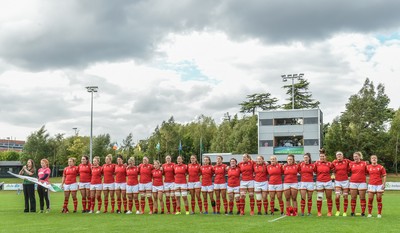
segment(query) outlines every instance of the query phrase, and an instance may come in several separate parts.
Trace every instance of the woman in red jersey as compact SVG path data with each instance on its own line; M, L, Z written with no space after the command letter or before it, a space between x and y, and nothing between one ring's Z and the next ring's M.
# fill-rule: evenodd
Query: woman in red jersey
M289 154L287 158L287 163L283 166L284 174L284 182L283 187L286 200L286 215L289 216L297 216L297 202L298 184L298 180L297 176L299 168L297 164L295 162L295 158L293 154Z
M254 207L255 203L254 196L254 161L252 161L251 156L247 154L242 155L243 161L239 163L238 167L240 168L241 172L240 193L241 196L240 199L241 215L244 215L245 205L245 200L246 194L248 191L250 202L250 215L254 215Z
M152 171L152 176L153 180L152 185L152 191L154 202L154 204L153 213L158 214L158 201L160 204L160 208L161 214L164 214L163 192L163 172L161 168L161 163L157 160L156 160L152 163L154 164L154 168Z
M211 164L211 160L209 156L204 156L203 159L203 164L201 167L202 182L201 191L203 196L204 214L208 214L208 200L207 195L209 196L212 206L214 215L215 213L216 215L215 206L215 201L213 195L213 188L212 179L214 172L213 168Z
M378 164L378 159L376 155L372 155L370 158L371 162L371 164L367 166L367 171L369 175L368 192L368 217L372 217L373 200L375 195L376 195L377 205L378 211L377 218L381 218L382 206L382 196L384 192L386 183L386 172L385 168L381 165Z
M171 203L171 199L172 200L173 210L173 214L175 214L176 210L176 202L174 190L174 164L170 155L166 155L165 160L166 162L162 165L162 169L164 173L164 186L165 200L166 204L167 214L171 213L170 207Z
M239 203L240 201L240 169L237 165L237 161L235 158L231 158L229 167L227 167L228 180L227 193L228 191L229 201L229 215L233 215L234 200L235 202L236 200L237 212L238 216L240 213Z
M95 201L97 198L98 205L98 209L96 213L97 214L99 214L101 209L102 201L101 195L102 189L102 175L103 173L102 168L100 165L100 158L96 155L93 159L93 163L91 167L91 177L90 186L91 206L91 211L88 213L93 213L94 211Z
M202 201L200 196L201 188L200 175L201 177L201 167L197 160L196 155L191 155L190 160L190 164L188 164L188 175L189 173L188 189L190 193L191 199L191 206L192 210L191 214L195 214L195 209L196 199L197 197L197 199L198 206L201 214L202 210Z
M115 171L115 164L112 163L112 155L108 154L105 159L105 163L103 166L103 173L104 177L103 184L104 206L105 207L104 212L105 213L109 212L108 211L108 207L109 197L111 198L111 209L112 207L111 213L114 213L115 203L115 195L114 197L115 189L115 181L114 177Z
M307 199L308 216L312 215L311 214L312 204L312 198L314 190L314 165L312 162L310 153L305 153L303 157L304 161L299 164L299 172L301 176L300 188L301 200L301 215L304 216L306 201Z
M74 210L73 212L76 213L77 209L77 200L76 193L78 188L76 180L78 173L78 168L75 164L75 158L69 158L68 161L68 167L64 168L62 180L61 188L64 189L64 203L62 213L67 213L69 212L68 208L69 196L71 195L73 200Z
M178 156L177 159L177 163L174 167L175 179L174 184L175 182L175 194L177 205L177 210L176 214L181 214L180 201L180 199L181 195L184 202L186 213L186 215L189 215L188 201L187 198L187 181L186 176L188 172L188 168L186 164L183 164L183 160L182 156Z
M361 215L365 217L366 201L365 197L366 195L367 186L366 182L367 164L365 161L362 161L363 156L361 152L355 152L353 155L353 160L350 164L349 168L351 173L350 180L351 207L351 216L355 216L355 213L357 197L359 195L360 199L361 211Z
M280 209L281 213L281 215L284 215L283 210L284 212L284 203L282 199L282 194L283 188L282 181L283 171L283 167L282 165L278 163L277 158L276 156L271 156L270 159L271 164L267 166L269 176L269 180L268 189L270 197L270 205L271 215L274 215L275 207L275 196L276 196L279 202Z
M145 209L145 202L146 202L145 198L147 197L148 202L150 211L149 210L149 214L153 214L153 209L152 188L152 170L154 169L153 165L149 164L149 160L147 157L143 157L142 163L139 166L139 172L140 176L139 181L139 189L141 201L140 203L141 205L141 214L143 214Z
M82 213L86 213L89 212L91 204L90 193L91 170L91 167L90 162L88 156L84 155L86 156L82 156L81 160L81 164L78 165L79 175L79 183L78 187L82 197L82 209L83 207Z
M257 204L258 211L257 215L262 215L262 205L263 203L265 213L267 216L268 212L268 173L267 164L264 160L264 156L257 156L256 162L254 165L254 171L255 175L254 182L254 186Z
M139 170L137 166L135 166L135 162L134 157L132 157L128 159L128 165L126 169L127 177L127 186L126 190L128 198L128 212L125 214L132 214L133 201L135 201L136 214L140 214L139 207L139 199L138 201L139 187L138 178Z
M224 209L226 216L228 213L228 205L226 193L226 177L225 179L227 165L222 163L223 159L223 157L221 156L217 156L217 162L214 166L213 168L215 176L214 179L214 189L216 200L216 206L217 214L220 214L221 196L223 201Z
M336 160L333 161L335 182L335 192L336 196L335 201L337 211L336 212L335 216L340 216L340 196L343 195L344 209L343 216L347 216L348 201L349 187L349 181L348 177L349 171L349 166L350 160L344 158L343 153L339 151L337 152L336 153Z
M126 166L123 162L123 158L120 154L117 157L117 164L115 167L115 172L114 170L115 176L115 191L117 199L117 213L121 213L121 205L123 201L124 210L124 213L128 212L127 211L127 207L126 186Z
M325 153L325 149L321 148L323 149L320 149L320 160L315 162L314 165L314 171L317 175L317 180L316 184L317 192L317 204L318 216L322 216L321 210L322 208L322 202L324 193L325 191L327 202L328 208L328 212L327 216L332 216L332 198L333 184L331 178L331 173L333 169L333 167L332 163L327 161L327 158Z

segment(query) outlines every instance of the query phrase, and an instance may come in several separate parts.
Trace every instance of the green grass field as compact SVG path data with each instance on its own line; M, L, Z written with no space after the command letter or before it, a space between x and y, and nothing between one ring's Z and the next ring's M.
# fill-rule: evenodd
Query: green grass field
M246 203L247 211L245 216L205 215L198 214L192 215L152 215L98 214L87 214L77 213L61 214L60 212L63 202L63 193L51 193L50 197L52 210L50 214L28 213L23 213L23 194L17 195L17 191L0 191L0 232L37 232L41 231L56 232L122 232L127 231L156 232L263 232L272 230L276 232L288 232L292 231L303 232L399 232L400 226L400 191L387 191L383 198L383 214L381 219L376 218L376 207L373 212L374 218L358 217L316 217L315 202L313 208L313 216L307 217L286 217L279 219L279 215L248 216L248 202ZM322 212L326 214L326 201ZM70 209L72 209L72 201L70 201Z

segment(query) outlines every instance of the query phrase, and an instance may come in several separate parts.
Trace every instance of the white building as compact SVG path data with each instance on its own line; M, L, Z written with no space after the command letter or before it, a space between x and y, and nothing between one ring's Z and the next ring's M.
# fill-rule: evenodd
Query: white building
M294 154L296 161L302 161L304 153L309 152L311 155L313 161L318 160L319 158L319 150L322 144L323 136L323 115L320 109L296 109L292 110L266 111L258 112L258 153L264 156L267 161L271 155L275 155L278 157L278 161L285 161L288 154Z

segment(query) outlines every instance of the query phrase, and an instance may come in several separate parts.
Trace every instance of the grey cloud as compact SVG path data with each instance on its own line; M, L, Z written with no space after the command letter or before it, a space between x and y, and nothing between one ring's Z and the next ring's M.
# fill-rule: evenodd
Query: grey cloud
M33 70L65 68L80 68L100 61L116 61L134 59L139 62L144 62L156 54L156 46L170 33L185 33L193 31L214 30L227 32L232 39L253 38L258 38L265 42L284 43L295 41L309 42L324 39L336 33L349 31L362 32L373 32L398 27L400 2L395 0L381 1L289 1L221 1L217 2L209 0L199 1L162 1L158 0L148 1L88 1L46 2L46 5L37 9L43 17L32 23L31 28L15 28L12 33L5 33L0 36L0 57L9 63Z

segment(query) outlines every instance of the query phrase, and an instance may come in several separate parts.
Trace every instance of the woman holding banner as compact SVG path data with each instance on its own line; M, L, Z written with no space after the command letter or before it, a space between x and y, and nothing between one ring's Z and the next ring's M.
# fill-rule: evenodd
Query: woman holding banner
M24 179L23 184L23 190L25 203L25 207L24 211L25 213L30 212L36 212L36 202L34 188L35 187L34 183ZM24 167L23 165L23 167L19 173L21 175L29 176L32 177L35 175L36 171L35 165L33 160L29 159Z
M38 184L37 189L39 195L40 205L40 213L44 213L44 200L46 203L46 213L49 213L50 211L49 191L48 189ZM49 179L51 172L49 167L49 163L47 159L42 159L40 163L41 163L41 167L38 171L38 181L44 183L49 183Z

